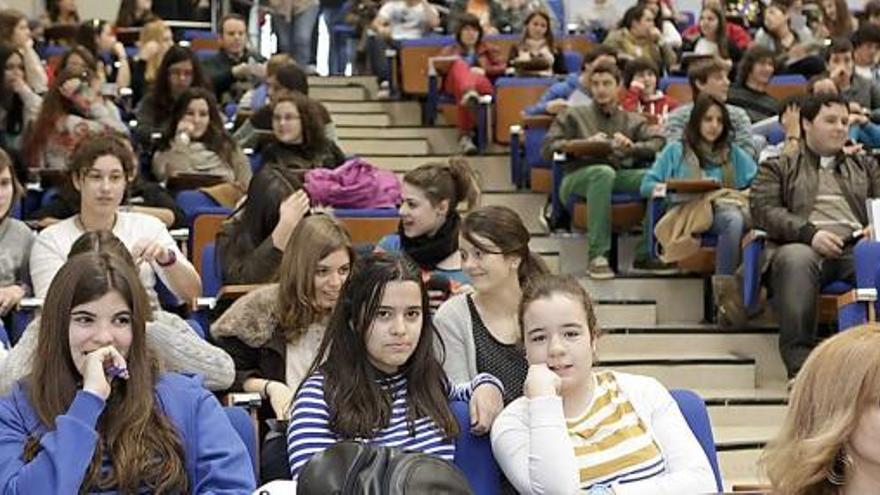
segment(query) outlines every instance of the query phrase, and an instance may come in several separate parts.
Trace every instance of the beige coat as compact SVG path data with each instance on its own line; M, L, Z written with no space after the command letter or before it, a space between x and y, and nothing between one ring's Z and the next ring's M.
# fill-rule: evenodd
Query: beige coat
M686 259L698 252L701 245L699 235L708 231L713 223L713 205L715 201L735 202L746 215L749 211L748 192L730 189L721 189L703 194L699 197L688 202L674 207L665 214L655 226L654 232L660 248L660 258L663 262L670 263Z

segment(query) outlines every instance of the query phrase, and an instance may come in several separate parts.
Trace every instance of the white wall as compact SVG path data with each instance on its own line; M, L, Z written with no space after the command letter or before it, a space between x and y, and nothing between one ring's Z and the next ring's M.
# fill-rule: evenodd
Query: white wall
M98 18L112 21L115 20L119 5L120 0L78 0L77 4L82 19ZM45 11L45 4L44 0L3 0L8 7L17 9L25 13L30 17L37 17ZM178 1L176 0L154 0L157 1Z

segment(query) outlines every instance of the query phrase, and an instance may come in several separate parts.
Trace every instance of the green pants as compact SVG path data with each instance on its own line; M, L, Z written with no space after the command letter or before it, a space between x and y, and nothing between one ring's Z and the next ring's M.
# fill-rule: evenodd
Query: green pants
M571 194L585 198L588 205L587 222L587 235L589 250L589 258L593 259L598 256L608 257L611 246L611 197L613 192L638 192L646 169L616 169L607 165L591 165L566 174L560 187L560 199L565 203ZM647 257L647 237L643 236L636 253L636 259L643 259ZM643 231L646 232L647 214L643 220Z

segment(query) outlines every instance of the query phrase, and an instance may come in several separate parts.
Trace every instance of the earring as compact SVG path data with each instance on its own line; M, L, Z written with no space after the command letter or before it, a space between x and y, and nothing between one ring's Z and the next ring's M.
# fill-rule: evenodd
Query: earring
M826 477L827 480L832 484L838 486L843 486L846 481L846 472L851 469L853 463L851 457L846 453L844 449L841 449L835 457L834 462Z

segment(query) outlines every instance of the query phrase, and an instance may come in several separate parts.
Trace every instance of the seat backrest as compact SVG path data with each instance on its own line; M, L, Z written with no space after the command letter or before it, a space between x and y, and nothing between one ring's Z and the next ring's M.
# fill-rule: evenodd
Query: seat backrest
M464 473L474 492L478 494L491 494L500 493L501 472L492 452L490 439L488 435L476 436L470 432L470 416L468 404L462 401L453 401L450 405L458 423L460 431L455 443L455 451L454 464Z
M419 39L401 41L399 55L401 87L404 93L414 95L426 95L428 91L428 62L429 58L439 55L440 51L446 46L454 43L454 38L450 36L433 36Z
M669 390L687 423L706 455L715 476L717 488L719 492L723 491L723 485L717 458L715 443L707 410L704 401L699 395L692 391L684 389Z
M251 417L244 408L235 406L226 406L224 409L231 424L236 431L246 447L254 468L255 477L259 479L257 468L257 437L254 423Z
M219 231L221 230L223 222L228 218L229 211L220 213L209 213L198 215L193 222L190 233L190 254L192 263L201 276L203 250L205 245L214 242Z
M553 78L509 78L503 77L496 80L495 129L495 140L500 143L506 144L510 142L510 125L521 125L523 121L522 112L529 106L537 102L550 85L557 81Z
M399 218L397 210L393 208L374 208L370 209L334 209L334 215L350 234L353 244L376 244L382 237L396 232L399 224Z
M216 246L214 242L209 242L202 246L202 254L200 262L200 274L202 282L202 289L203 296L212 297L216 296L222 284L222 277L220 271L219 260L217 256Z

